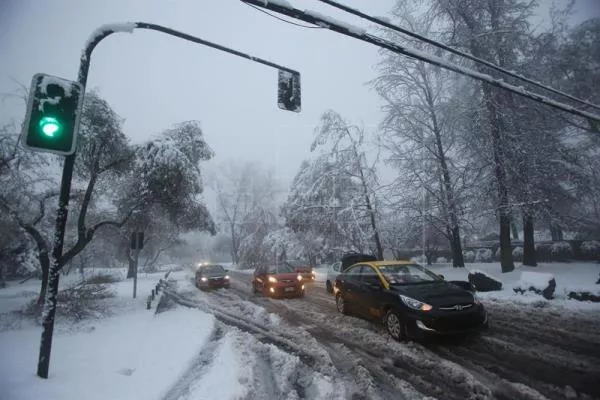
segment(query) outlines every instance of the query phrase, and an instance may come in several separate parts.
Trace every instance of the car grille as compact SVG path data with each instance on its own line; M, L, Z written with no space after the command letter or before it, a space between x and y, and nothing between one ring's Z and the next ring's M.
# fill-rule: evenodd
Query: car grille
M440 310L449 311L460 311L469 309L474 305L471 303L465 303L461 304L449 305L440 306L439 308Z
M282 279L278 281L285 284L295 283L294 282L294 280L288 279Z
M212 277L214 278L209 278L209 282L213 284L222 283L223 279L224 278L218 277Z

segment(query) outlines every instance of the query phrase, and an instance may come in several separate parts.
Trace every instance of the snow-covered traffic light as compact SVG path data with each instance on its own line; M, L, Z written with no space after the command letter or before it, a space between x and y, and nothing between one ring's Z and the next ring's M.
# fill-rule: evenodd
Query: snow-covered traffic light
M79 121L79 117L83 100L83 86L76 82L44 74L36 74L33 78L29 93L26 117L23 125L22 140L23 145L30 150L55 153L62 155L69 155L74 153L76 146L76 139Z

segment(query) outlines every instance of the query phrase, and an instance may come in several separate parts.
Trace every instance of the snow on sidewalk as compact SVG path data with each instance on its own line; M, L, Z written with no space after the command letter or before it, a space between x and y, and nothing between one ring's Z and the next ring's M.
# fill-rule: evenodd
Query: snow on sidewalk
M21 400L41 399L52 400L103 400L160 399L170 387L185 370L207 341L214 327L214 317L195 309L177 308L157 315L153 312L138 307L137 311L105 319L89 321L75 333L55 332L50 369L50 377L46 381L35 376L40 341L41 327L0 332L0 399Z

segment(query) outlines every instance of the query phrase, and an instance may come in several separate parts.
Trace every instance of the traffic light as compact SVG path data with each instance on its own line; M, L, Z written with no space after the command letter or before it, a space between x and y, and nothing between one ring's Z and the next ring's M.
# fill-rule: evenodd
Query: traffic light
M76 146L76 139L84 94L82 85L76 82L44 74L37 74L33 77L30 90L25 121L23 125L22 142L25 147L33 151L49 152L62 155L69 155L74 153Z
M297 71L290 72L279 69L278 72L278 107L281 109L296 112L301 112L301 98L300 75Z

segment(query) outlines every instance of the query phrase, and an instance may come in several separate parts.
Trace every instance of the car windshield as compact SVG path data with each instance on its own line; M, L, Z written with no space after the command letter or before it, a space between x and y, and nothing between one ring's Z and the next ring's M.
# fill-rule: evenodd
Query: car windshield
M423 267L416 264L391 264L387 265L380 265L379 269L391 285L402 285L426 283L440 281L442 280L442 278Z
M284 264L281 265L273 265L268 267L268 273L271 274L278 274L291 273L295 272L291 266Z
M225 271L223 267L219 265L212 265L210 266L204 266L202 270L205 275L214 275L225 274Z
M304 261L298 260L292 260L290 261L286 261L286 265L287 264L293 268L302 267L308 267L309 265L309 263Z

